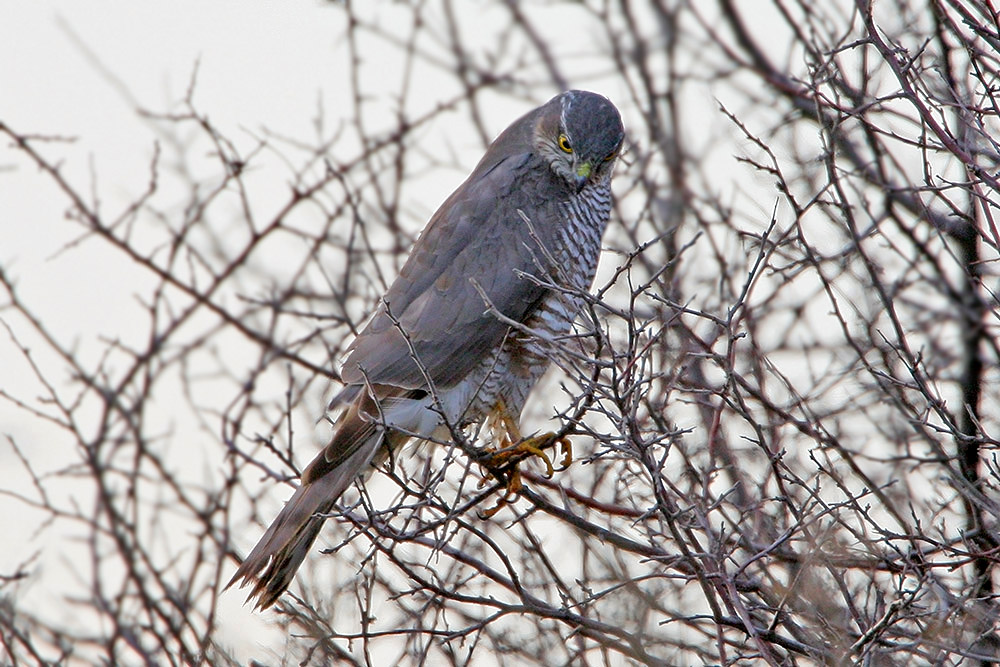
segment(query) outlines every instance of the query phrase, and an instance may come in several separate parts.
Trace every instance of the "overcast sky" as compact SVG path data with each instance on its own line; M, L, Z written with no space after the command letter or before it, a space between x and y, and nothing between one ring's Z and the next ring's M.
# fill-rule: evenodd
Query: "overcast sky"
M61 159L63 173L78 189L96 194L103 212L118 212L146 188L158 130L136 110L164 113L183 111L183 99L197 67L196 105L226 135L249 146L264 129L290 137L310 137L321 102L336 123L338 92L344 88L344 51L336 41L343 33L343 12L335 6L309 1L277 2L80 2L69 0L61 2L1 2L0 36L0 120L19 133L51 135L73 140L42 148L46 155ZM135 279L143 279L140 272L102 243L86 241L65 251L60 249L81 235L81 227L65 219L67 201L50 181L7 147L0 147L0 265L17 284L20 296L35 307L61 343L78 346L82 356L102 349L101 336L142 336L146 323L139 321ZM67 464L72 454L57 431L3 403L0 407L0 433L13 435L41 472ZM48 549L35 567L33 581L18 593L21 603L72 624L77 622L71 609L33 607L41 599L59 600L70 573L64 549ZM243 596L234 593L222 599L222 637L230 637L238 655L248 657L280 632L241 606ZM32 392L32 374L5 331L0 331L0 365L3 389L15 395ZM30 535L40 518L9 498L0 498L0 513L16 535ZM0 488L26 492L27 479L8 446L0 450ZM28 541L0 555L0 569L8 573L42 545ZM38 351L40 364L53 363L30 338L20 341ZM286 179L278 176L272 187L287 193ZM27 329L13 321L16 335L25 337Z

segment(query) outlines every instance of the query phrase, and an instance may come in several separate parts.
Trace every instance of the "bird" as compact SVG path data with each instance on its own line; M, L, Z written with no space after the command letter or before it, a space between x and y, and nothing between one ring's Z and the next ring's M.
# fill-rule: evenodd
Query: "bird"
M569 89L514 121L490 145L468 178L442 203L419 236L400 271L365 326L348 347L340 375L345 385L330 404L338 411L330 441L301 474L300 485L227 584L254 585L247 600L256 599L259 610L272 606L287 588L340 496L355 480L381 464L409 440L446 440L453 431L488 424L507 445L521 443L521 451L540 453L539 439L522 439L518 424L529 393L551 362L551 345L569 334L594 279L612 205L611 178L626 137L620 112L608 98L593 92Z

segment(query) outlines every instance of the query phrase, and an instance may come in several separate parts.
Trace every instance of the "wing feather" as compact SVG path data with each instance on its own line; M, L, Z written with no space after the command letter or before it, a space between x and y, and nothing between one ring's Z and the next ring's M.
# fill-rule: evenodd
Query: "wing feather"
M538 243L551 244L555 234L557 206L551 194L561 184L530 154L515 154L486 167L481 165L435 214L370 322L354 341L341 375L350 383L370 382L414 389L427 386L423 374L411 355L410 344L437 388L456 384L502 341L509 327L490 312L477 284L495 308L513 321L524 321L541 301L546 290L520 274L537 274ZM533 238L518 210L530 215L537 238Z

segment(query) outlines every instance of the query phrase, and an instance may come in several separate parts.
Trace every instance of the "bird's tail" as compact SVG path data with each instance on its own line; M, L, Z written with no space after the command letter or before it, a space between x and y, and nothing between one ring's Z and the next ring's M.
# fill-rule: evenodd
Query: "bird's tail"
M389 453L409 440L409 433L378 425L374 416L382 414L383 407L391 410L408 407L413 400L421 400L427 392L378 385L369 391L350 386L345 394L348 405L338 420L332 441L312 462L302 474L301 484L263 536L237 570L227 587L242 579L241 588L255 581L248 599L257 598L257 608L264 609L272 605L288 586L317 536L324 520L340 496L358 476L369 469L369 464L378 465L388 457Z
M254 581L254 587L247 599L257 598L256 608L265 609L273 604L288 586L317 536L327 513L331 511L336 501L358 475L364 471L377 452L384 436L382 431L373 429L350 456L332 466L316 465L325 463L324 452L320 454L303 476L303 481L260 540L237 570L227 587L242 579L241 588ZM319 475L309 475L317 467L327 468Z

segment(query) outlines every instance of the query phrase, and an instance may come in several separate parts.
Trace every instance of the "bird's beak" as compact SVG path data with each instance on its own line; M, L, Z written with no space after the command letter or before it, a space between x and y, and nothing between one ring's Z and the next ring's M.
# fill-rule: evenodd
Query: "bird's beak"
M577 192L581 191L588 181L592 171L592 163L589 161L585 161L578 164L576 170L576 180L575 178Z

